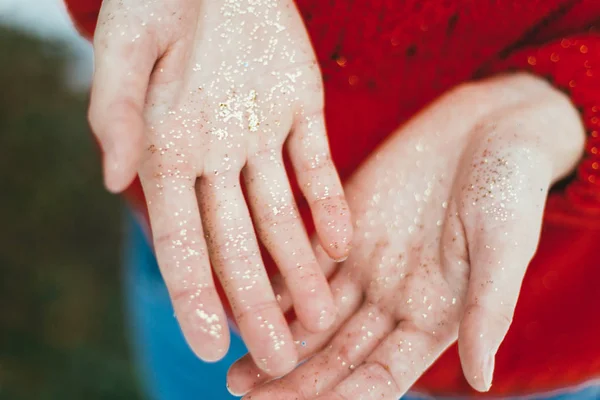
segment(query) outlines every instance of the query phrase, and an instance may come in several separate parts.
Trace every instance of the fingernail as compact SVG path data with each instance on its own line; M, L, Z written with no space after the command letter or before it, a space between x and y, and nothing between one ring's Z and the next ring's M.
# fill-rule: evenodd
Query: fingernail
M226 388L231 395L235 396L238 394L234 392L233 392L231 388L230 389L230 385L229 382L226 382Z
M229 393L235 396L241 396L245 393L239 391L239 377L244 375L239 371L239 367L238 362L242 359L238 359L230 366L226 375L226 386Z
M105 185L109 191L113 191L114 183L114 176L116 171L118 171L120 162L114 148L109 141L105 140L101 142L103 152L104 170Z
M239 397L245 394L245 392L238 392L231 388L230 383L228 382L226 382L226 387L229 393L233 396Z
M484 362L483 369L483 378L486 392L490 390L492 383L494 369L495 359L495 355L493 352L489 352Z
M119 154L118 149L111 149L104 152L104 167L105 185L108 190L113 193L117 193L123 190L123 186L122 177L125 155Z
M341 263L347 260L348 258L348 256L345 256L343 257L332 260L337 263Z

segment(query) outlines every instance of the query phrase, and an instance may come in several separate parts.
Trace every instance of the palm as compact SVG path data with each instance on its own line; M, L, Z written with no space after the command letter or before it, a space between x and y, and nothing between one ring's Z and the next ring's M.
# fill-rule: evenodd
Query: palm
M303 128L308 123L320 124L319 115L322 110L322 91L319 70L303 26L293 5L271 1L264 1L251 7L245 2L205 2L204 7L195 6L200 16L195 18L185 17L194 26L185 28L178 24L172 28L186 31L181 42L163 57L154 72L148 94L146 115L152 132L149 138L149 147L162 150L161 156L171 147L190 167L191 173L204 172L209 174L221 172L226 168L241 170L247 159L260 152L280 150L293 127ZM155 170L157 161L148 168Z
M376 159L366 165L346 188L353 214L357 216L355 226L357 244L350 258L342 267L339 274L348 274L352 281L361 283L360 288L367 304L392 318L426 333L434 335L441 339L455 331L460 313L460 307L466 291L468 267L466 263L457 265L453 271L445 271L440 258L453 243L465 243L460 230L450 237L442 232L452 229L449 224L461 222L456 218L448 219L450 194L454 177L446 172L454 170L460 152L454 152L443 158L432 156L439 150L422 142L414 144L409 138L401 145L408 150L417 147L421 150L415 154L400 154L392 165L382 165ZM418 174L407 173L416 165L421 166Z
M249 0L150 2L135 0L103 3L95 44L98 62L90 112L92 124L101 141L112 142L118 151L106 151L107 180L122 186L138 172L147 199L157 258L170 293L178 319L191 346L203 359L216 360L224 355L229 340L225 313L219 300L211 274L211 265L226 292L242 335L262 369L278 375L294 367L297 358L289 329L269 283L258 246L259 237L280 269L296 301L295 310L306 326L316 332L332 325L335 314L333 300L325 278L319 268L296 206L283 161L284 144L288 147L296 177L312 211L319 238L332 259L347 256L352 230L342 187L330 157L324 121L321 77L307 36L293 1ZM112 171L110 161L118 153L126 154ZM313 303L299 301L312 295ZM246 194L242 191L240 177L245 182Z
M494 355L509 325L523 275L538 240L544 201L551 181L572 168L578 150L568 155L568 161L554 169L554 178L539 132L569 132L582 143L576 115L564 99L550 91L562 113L553 113L547 103L534 107L524 116L517 112L530 94L521 87L534 84L529 90L547 92L547 86L529 78L516 77L497 80L506 84L503 99L498 101L496 81L482 86L483 90L459 89L442 98L410 122L362 166L345 188L355 220L355 244L350 257L332 276L331 285L341 315L336 327L327 333L311 334L296 323L292 328L301 356L309 359L289 375L253 391L248 397L252 399L329 399L398 399L457 337L464 371L469 382L478 390L487 390L491 382ZM229 385L235 392L243 393L265 381L264 377L257 377L252 363L245 359L233 366L229 374ZM494 101L506 102L505 118L491 120L487 114L494 110ZM552 128L542 129L526 121L546 121Z

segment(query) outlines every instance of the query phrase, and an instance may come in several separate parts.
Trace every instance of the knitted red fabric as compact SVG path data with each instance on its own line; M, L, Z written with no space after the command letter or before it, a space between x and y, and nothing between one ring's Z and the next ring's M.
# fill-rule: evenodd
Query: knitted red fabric
M600 0L296 0L310 34L324 75L328 131L334 159L343 178L348 177L382 140L429 102L458 83L508 70L528 70L543 76L568 93L579 108L589 134L585 157L568 183L554 189L548 201L539 249L527 272L512 327L498 354L492 396L533 393L573 386L600 376L600 296L596 293L600 278L600 250L598 238L600 223ZM451 347L417 384L418 389L431 394L458 394L480 396L471 390L462 375L456 347ZM66 0L72 16L83 34L92 37L101 0ZM137 181L127 192L127 196L137 210L146 213L140 185ZM306 204L299 198L299 205L306 217Z

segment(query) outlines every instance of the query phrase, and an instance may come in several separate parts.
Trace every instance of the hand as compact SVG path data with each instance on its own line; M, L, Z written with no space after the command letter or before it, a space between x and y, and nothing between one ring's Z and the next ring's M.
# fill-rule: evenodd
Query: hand
M184 334L193 349L204 360L217 360L226 353L229 337L226 318L211 275L211 263L227 294L244 340L262 370L279 376L294 367L297 357L290 332L267 278L240 181L242 173L258 234L282 271L299 319L309 331L318 331L330 327L336 314L329 286L318 265L295 204L281 154L286 143L299 184L310 205L320 241L332 259L341 259L347 256L353 231L342 187L330 157L323 115L323 94L319 69L302 22L292 1L259 0L179 1L104 0L95 37L96 66L90 110L90 121L105 153L105 177L108 188L120 192L138 173L147 199L157 257Z
M309 333L298 322L291 325L301 358L308 360L284 378L260 386L266 380L247 357L233 364L227 381L233 393L244 393L256 387L245 399L318 399L323 400L398 399L457 337L465 379L477 390L486 391L491 385L495 354L509 327L525 271L538 243L544 205L549 187L573 168L583 149L583 131L577 111L562 94L538 78L526 75L513 75L467 85L449 92L407 123L365 163L345 187L355 220L355 245L350 257L332 276L331 285L339 312L337 323L325 333ZM335 268L329 262L324 268L329 275Z

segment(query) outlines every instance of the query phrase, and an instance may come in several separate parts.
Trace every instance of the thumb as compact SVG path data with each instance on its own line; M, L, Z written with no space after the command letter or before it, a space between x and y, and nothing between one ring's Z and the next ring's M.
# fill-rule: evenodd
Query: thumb
M479 391L487 391L491 387L496 354L511 324L521 285L528 265L536 251L540 236L544 206L551 180L551 168L547 157L538 157L536 153L528 148L486 149L485 162L475 159L472 164L473 170L469 175L468 192L461 195L463 225L468 244L470 270L464 312L459 328L458 348L462 366L466 378L472 387ZM487 144L496 141L488 138Z
M104 154L103 158L105 185L112 192L119 192L125 189L135 178L143 144L144 126L143 110L149 80L156 57L156 51L153 51L150 39L144 36L134 40L118 35L110 35L110 31L99 33L94 43L95 59L95 67L89 111L89 120L91 127L101 146Z

